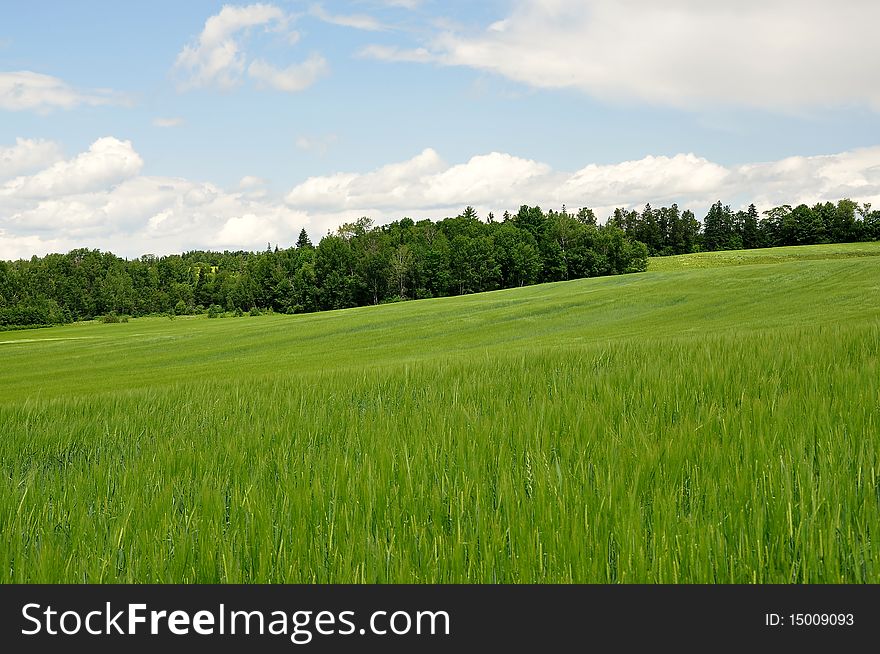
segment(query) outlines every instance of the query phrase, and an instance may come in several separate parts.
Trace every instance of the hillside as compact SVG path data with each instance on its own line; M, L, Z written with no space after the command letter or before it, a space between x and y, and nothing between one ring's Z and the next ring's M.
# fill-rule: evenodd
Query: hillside
M540 285L481 294L304 315L227 318L137 319L125 324L88 323L0 334L0 460L6 473L0 485L2 581L457 582L880 582L879 445L873 437L880 429L880 244L859 244L700 254L651 260L646 273Z
M614 340L739 333L823 325L869 324L878 317L877 286L880 275L880 242L693 254L651 259L648 274L578 280L455 297L292 316L281 315L207 320L204 316L138 319L126 324L79 323L55 328L1 333L3 349L4 365L0 373L0 399L22 399L32 392L51 397L148 386L198 379L245 381L243 375L291 374L353 367L394 365L419 360L509 352L513 349L564 349Z

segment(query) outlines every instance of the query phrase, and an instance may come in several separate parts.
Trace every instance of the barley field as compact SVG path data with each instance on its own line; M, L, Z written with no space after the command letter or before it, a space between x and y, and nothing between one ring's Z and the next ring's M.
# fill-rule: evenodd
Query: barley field
M119 324L84 323L55 328L0 333L0 582L494 583L880 583L880 247L875 243L691 255L651 261L648 273L556 283L475 295L294 316L147 318Z

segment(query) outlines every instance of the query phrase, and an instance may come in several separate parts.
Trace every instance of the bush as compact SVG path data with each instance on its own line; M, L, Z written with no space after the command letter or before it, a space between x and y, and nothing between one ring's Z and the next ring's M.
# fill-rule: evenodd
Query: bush
M64 314L53 301L38 301L33 304L22 304L6 307L0 307L0 327L6 328L11 327L27 327L46 326L64 322Z
M233 313L234 317L241 317L244 315L242 310L240 307L236 307Z
M249 311L249 315L252 316L259 316L262 314L261 313L260 309L255 306Z
M123 323L128 323L130 318L126 315L124 315L120 317L120 322Z
M101 317L100 321L105 324L112 324L120 322L120 318L115 311L112 311L107 314Z
M215 304L213 304L208 307L207 312L207 317L210 319L218 318L222 316L223 312L221 307Z

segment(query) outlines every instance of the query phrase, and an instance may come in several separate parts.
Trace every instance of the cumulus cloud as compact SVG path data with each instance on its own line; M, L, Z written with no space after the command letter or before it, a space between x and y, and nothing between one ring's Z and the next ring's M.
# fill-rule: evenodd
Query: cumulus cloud
M14 146L0 147L0 181L7 178L40 169L54 163L62 158L61 149L57 143L51 141L17 138Z
M253 61L248 68L248 75L259 83L277 90L289 92L297 92L309 87L318 79L329 72L329 66L324 58L317 54L313 54L302 63L291 65L283 69L277 68L260 59Z
M208 18L202 31L195 41L185 46L178 55L175 64L175 70L183 76L180 86L184 89L188 88L214 86L221 88L230 88L239 84L246 68L247 58L241 47L242 34L251 28L262 26L276 31L286 29L289 19L281 9L272 5L259 3L245 6L224 6L219 13Z
M870 202L875 206L880 206L880 147L868 147L832 155L816 156L795 156L772 162L748 164L737 167L731 184L753 189L753 194L758 204L772 206L784 203L794 204L837 199L847 197L857 201Z
M83 105L90 106L116 104L123 104L127 101L121 94L105 89L90 90L86 91L76 89L57 77L30 71L17 71L13 72L0 72L0 109L12 111L31 110L46 112L56 108L69 109Z
M19 176L4 183L0 188L0 197L5 196L20 198L48 198L85 192L105 187L137 174L143 165L142 159L134 150L130 141L121 141L109 136L95 141L86 152L80 154L71 160L59 161L41 171L29 176Z
M390 61L429 61L486 70L538 88L575 88L602 99L643 101L684 108L717 105L732 105L787 111L811 107L861 105L880 110L880 48L874 32L880 18L880 5L872 0L850 0L842 4L813 0L744 0L735 4L681 0L659 3L648 0L518 0L508 16L474 33L452 28L432 36L422 50L403 50L373 46L362 54Z
M364 173L339 173L309 178L292 189L285 198L288 204L308 214L311 225L329 228L352 217L368 215L378 220L399 218L403 216L438 218L459 213L466 204L477 207L481 212L515 210L522 204L538 204L546 208L591 206L603 218L616 207L639 207L650 201L654 205L676 203L700 215L718 198L737 207L754 201L762 210L784 203L812 203L849 197L856 201L880 204L880 146L831 155L794 157L772 162L725 166L690 153L671 156L647 156L642 159L604 165L589 164L574 172L556 171L544 163L496 152L472 157L466 162L450 166L430 147L412 159Z
M227 191L211 183L178 178L139 175L143 161L130 142L106 137L96 140L88 150L72 158L53 163L33 175L16 177L0 186L0 256L10 258L52 251L65 251L75 247L96 247L110 250L125 256L138 256L146 252L166 253L198 248L263 249L267 241L292 243L301 228L308 225L308 217L282 203L265 200L261 179L244 177L239 190Z
M468 162L450 167L445 170L427 177L423 191L425 199L435 206L452 206L460 202L461 197L470 198L472 204L489 205L497 198L506 196L511 199L519 192L515 189L535 188L539 189L548 183L552 183L550 179L551 167L545 164L503 153L493 152L486 155L473 156ZM523 196L522 203L529 201Z
M309 178L291 190L286 199L290 205L341 210L362 207L371 207L385 209L414 207L426 204L422 183L427 181L431 175L442 172L446 167L435 150L427 148L418 155L406 161L387 165L366 174L345 173Z
M41 254L53 252L63 252L70 249L65 241L60 239L44 238L35 235L17 236L0 229L0 260L13 260L25 257L29 259L32 254Z
M256 176L246 175L240 179L239 184L239 188L247 190L261 187L266 184L266 180Z
M783 203L796 204L847 198L880 206L880 145L829 155L791 157L775 161L726 166L693 154L655 156L605 165L588 164L575 171L557 171L545 163L498 152L476 155L463 162L447 164L433 148L427 148L414 157L364 172L342 172L309 178L294 186L281 201L268 195L265 180L245 175L234 189L226 190L208 182L140 174L143 162L130 142L105 136L71 159L58 160L57 147L19 139L14 146L0 147L0 153L17 152L15 166L45 166L33 174L15 176L0 184L0 257L11 258L81 247L97 247L133 257L145 252L164 253L203 248L262 249L268 241L290 246L303 226L316 238L342 223L367 214L379 223L407 216L434 219L457 214L467 205L475 206L481 215L530 204L550 208L591 206L602 219L615 208L677 203L703 217L708 206L718 198L736 208L754 201L760 211ZM43 153L28 160L30 151Z
M238 187L244 197L251 199L257 199L266 197L268 193L267 188L268 181L257 176L246 175L240 179Z
M595 205L608 205L632 199L659 202L684 197L692 197L722 189L733 173L727 168L691 154L677 154L673 157L657 156L648 156L643 159L608 165L591 164L570 175L560 186L557 193L560 197L575 198L589 198Z

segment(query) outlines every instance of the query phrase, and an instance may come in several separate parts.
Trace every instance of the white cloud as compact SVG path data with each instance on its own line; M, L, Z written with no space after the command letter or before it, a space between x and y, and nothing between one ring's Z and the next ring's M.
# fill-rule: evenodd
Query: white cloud
M259 215L255 213L246 213L242 215L231 217L226 220L214 239L215 245L236 248L240 248L242 243L254 243L254 235L259 234L261 239L260 246L269 242L277 242L281 239L285 238L289 241L291 233L286 230L280 230L275 216L267 215Z
M467 163L454 166L425 179L424 196L433 205L451 207L461 203L461 198L468 198L468 204L490 205L498 198L506 196L514 200L518 190L542 185L550 175L551 169L549 165L502 153L494 152L487 155L474 156ZM528 197L522 196L521 203L529 202Z
M265 198L268 194L267 188L268 182L264 179L256 176L246 175L240 179L238 187L242 192L242 196L251 199Z
M569 176L556 192L559 196L565 198L589 198L592 203L601 206L633 200L638 202L649 201L657 203L682 197L692 197L723 188L732 172L724 167L692 154L679 154L672 157L648 156L640 160L623 162L610 165L588 165Z
M309 178L291 190L286 199L288 203L294 206L318 207L339 210L367 207L392 209L397 207L403 208L425 204L424 191L421 185L429 176L447 169L434 149L426 148L423 152L409 160L384 166L372 172L363 174L345 173Z
M219 13L207 19L203 30L195 42L185 46L178 55L174 67L186 76L181 84L182 88L213 86L229 88L238 84L246 67L246 58L237 39L243 31L256 26L274 25L276 29L287 22L284 12L276 6L265 4L254 4L241 7L225 5Z
M123 141L110 137L104 137L95 141L87 151L70 160L57 162L41 171L30 176L20 176L10 180L0 186L0 197L6 196L18 198L48 198L86 192L112 185L137 174L143 165L142 159L134 150L130 141Z
M245 74L257 82L258 86L288 92L299 92L311 86L315 81L329 72L329 66L324 58L314 52L304 61L281 68L260 58L250 60L242 48L243 35L250 29L261 26L268 32L281 32L289 46L299 41L299 33L288 28L293 18L274 5L264 4L254 4L241 7L225 5L219 13L207 19L204 29L195 42L184 47L178 55L174 69L183 74L180 89L211 86L223 89L229 89L240 84Z
M36 235L16 236L8 233L0 228L0 260L13 260L21 258L29 258L33 254L44 254L54 252L64 252L70 249L65 241L57 239L47 239Z
M382 31L389 28L373 17L365 14L351 14L347 15L335 14L331 14L324 9L322 5L318 4L313 4L310 9L311 15L327 23L368 31Z
M459 213L467 205L474 205L484 215L489 211L516 210L522 203L550 208L591 206L601 218L609 215L615 206L639 207L650 201L654 205L677 203L684 208L691 208L701 218L710 204L719 199L738 207L754 201L762 210L785 203L812 203L847 198L880 206L880 146L830 155L791 158L774 162L724 166L693 154L645 157L637 160L605 165L590 164L574 172L553 171L549 165L499 152L476 156L463 163L451 166L443 162L435 151L428 148L415 158L365 173L342 172L308 179L294 187L285 198L289 205L307 213L313 226L326 229L357 216L368 215L379 221L409 216L416 218L438 218Z
M575 88L604 99L641 101L686 108L717 105L732 105L794 112L809 107L861 105L880 110L880 46L874 30L880 19L880 4L872 0L850 0L842 4L813 0L745 0L735 3L676 0L660 3L649 0L518 0L509 16L475 33L450 28L430 38L425 51L374 47L364 50L365 55L392 61L433 61L441 64L466 66L493 72L537 88Z
M51 141L17 138L15 145L6 147L0 146L0 180L25 173L48 166L62 158L61 149L58 144Z
M304 62L291 65L283 69L277 68L260 59L253 61L248 68L248 75L262 84L277 90L288 92L296 92L304 90L313 84L317 79L328 74L329 66L324 58L316 54L312 54Z
M837 154L811 157L795 156L772 162L749 164L738 167L732 184L754 189L755 202L767 207L787 203L792 205L844 198L870 202L876 207L880 206L880 147L868 147Z
M248 175L241 178L238 185L240 189L252 189L261 187L266 185L266 180L255 176Z
M459 209L467 204L478 205L509 204L513 201L530 202L531 198L519 192L544 186L552 176L550 167L544 164L501 153L474 156L467 163L448 166L433 149L428 148L410 160L385 166L365 174L345 173L309 178L291 190L285 199L290 205L307 209L337 212L347 210L358 212L367 210L393 213L410 210Z
M30 71L17 71L13 72L0 72L0 109L12 111L25 110L34 110L40 112L47 112L55 108L69 109L82 105L92 106L114 104L123 104L127 101L121 94L105 89L100 89L85 91L77 90L59 78Z
M241 190L227 191L213 184L177 178L138 175L143 162L130 142L105 136L95 141L88 150L70 159L53 163L33 175L17 177L0 186L0 257L9 258L82 247L107 249L124 256L138 256L144 252L165 253L205 247L263 249L268 241L292 244L301 228L309 223L307 216L280 203L265 200L264 180L246 176L240 183Z
M162 128L171 128L181 126L185 123L184 119L180 117L156 117L152 122L154 126Z

